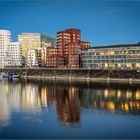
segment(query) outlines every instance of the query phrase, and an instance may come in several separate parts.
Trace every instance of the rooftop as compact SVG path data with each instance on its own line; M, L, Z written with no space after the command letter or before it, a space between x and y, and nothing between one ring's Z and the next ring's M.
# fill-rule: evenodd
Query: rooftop
M116 45L102 46L93 46L90 48L88 49L93 49L106 48L110 48L123 47L131 47L140 46L140 42L139 42L135 44L122 44Z

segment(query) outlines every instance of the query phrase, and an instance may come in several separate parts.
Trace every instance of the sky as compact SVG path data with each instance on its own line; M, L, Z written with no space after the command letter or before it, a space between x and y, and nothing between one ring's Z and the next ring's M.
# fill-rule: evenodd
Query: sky
M23 32L36 32L49 35L55 38L58 31L62 31L68 28L77 28L81 30L81 40L91 42L91 46L100 46L120 44L127 44L140 42L140 1L113 1L109 1L79 0L47 0L41 1L37 0L27 1L9 1L0 1L0 29L11 30L12 34L13 41L17 41L18 37L17 36Z

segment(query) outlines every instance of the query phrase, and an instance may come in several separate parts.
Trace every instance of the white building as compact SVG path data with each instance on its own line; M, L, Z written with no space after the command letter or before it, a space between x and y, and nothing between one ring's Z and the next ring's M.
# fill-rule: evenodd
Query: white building
M7 30L0 30L0 68L11 67L18 67L22 65L22 49L19 43L17 42L12 42L11 37L11 32Z
M32 49L28 49L27 52L26 66L31 68L34 67L38 67L39 66L38 55L38 50L36 49L30 48Z
M0 68L11 67L12 67L13 62L11 58L6 56L7 57L0 57Z
M8 52L8 45L11 41L11 32L7 30L0 30L0 57L6 57Z
M21 66L22 64L22 49L21 45L17 42L11 42L10 44L9 42L8 49L9 57L11 58L13 63L11 64L16 67L18 66Z

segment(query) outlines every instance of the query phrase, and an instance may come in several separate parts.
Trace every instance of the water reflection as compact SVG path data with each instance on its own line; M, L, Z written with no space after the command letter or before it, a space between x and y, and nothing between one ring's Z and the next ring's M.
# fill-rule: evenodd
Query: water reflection
M81 109L95 109L107 111L115 113L137 114L138 116L140 113L140 89L137 87L134 88L126 87L125 88L108 86L103 87L91 86L93 85L84 86L80 84L70 84L51 82L21 82L12 82L10 83L6 81L0 81L0 87L1 91L0 94L0 126L5 126L10 123L11 115L13 111L19 112L19 111L27 113L34 113L32 114L40 113L47 110L51 107L55 107L56 109L57 117L60 123L64 125L77 125L80 121L80 117L82 114Z
M26 84L22 86L21 99L22 99L21 103L22 103L21 109L22 107L23 111L30 113L30 112L33 113L40 113L41 111L40 102L39 93L38 95L39 87L37 85L33 85L30 83L28 84Z
M19 83L15 85L14 83L7 83L7 81L4 81L0 82L0 91L1 89L0 96L0 126L6 126L11 122L9 122L10 120L12 111L19 111L21 102L21 93L20 95L21 91L21 84Z
M130 89L113 89L107 88L109 89L89 89L85 90L83 95L82 100L85 100L83 101L80 103L83 104L83 107L91 107L99 109L108 110L116 112L130 113L135 114L140 114L140 97L139 99L140 94L140 90L138 89L134 90ZM89 102L89 100L90 98L91 102Z
M60 94L56 94L56 98L57 104L56 102L57 109L58 119L62 122L66 123L70 123L70 122L75 125L77 125L77 121L78 123L80 119L80 107L79 92L79 88L72 87L68 88L68 87L63 89Z

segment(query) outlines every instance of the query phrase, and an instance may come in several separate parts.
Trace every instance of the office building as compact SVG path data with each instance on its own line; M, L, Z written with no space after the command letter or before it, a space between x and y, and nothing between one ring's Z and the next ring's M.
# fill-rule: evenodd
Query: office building
M38 54L38 50L33 48L29 49L27 51L26 66L30 68L36 67L39 67L39 63Z
M93 47L85 51L82 51L81 55L83 64L84 69L85 68L102 69L139 69L140 67L140 43L136 44L129 44L117 45L107 46Z
M65 54L64 52L65 56L65 66L69 68L79 68L80 66L80 58L81 46L78 45L78 43L70 43L67 45L65 45Z
M18 36L18 40L22 46L22 55L25 57L27 54L27 50L32 48L37 49L44 47L55 46L55 39L47 35L42 34L38 33L23 33L19 35Z
M12 60L13 64L12 63L12 67L21 67L22 65L22 49L21 45L17 42L12 42L8 44L8 50L9 56Z
M0 57L0 68L3 68L12 67L12 63L13 65L11 58L9 57Z
M11 36L11 32L7 30L0 30L0 66L1 68L10 67L21 67L22 65L22 50L21 45L17 42L12 42Z
M11 32L7 30L0 30L0 57L6 57L8 52L8 45L11 41Z
M64 57L62 55L56 54L51 55L47 56L47 67L50 68L64 68Z
M57 32L57 54L62 55L64 58L64 66L67 67L72 68L76 68L80 67L81 63L80 65L80 57L79 57L81 50L85 50L89 48L90 47L90 43L89 42L81 41L81 31L78 29L67 29L64 31Z
M42 48L37 49L38 56L39 66L40 67L46 67L47 55L47 48L44 47Z

